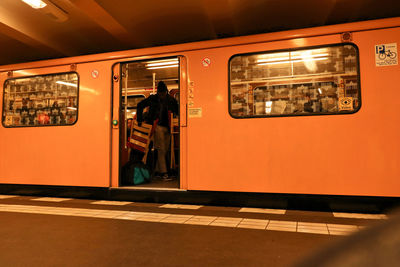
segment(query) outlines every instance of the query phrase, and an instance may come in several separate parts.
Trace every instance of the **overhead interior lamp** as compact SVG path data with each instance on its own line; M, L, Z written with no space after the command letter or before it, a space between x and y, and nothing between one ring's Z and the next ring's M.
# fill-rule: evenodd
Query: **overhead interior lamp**
M310 59L308 58L312 59L313 58L326 57L330 55L327 53L322 53L322 54L306 55L292 56L291 59Z
M294 60L280 61L271 62L261 63L256 64L260 66L262 65L266 65L283 64L291 63L302 62L310 62L317 61L326 60L329 58L327 57L321 57L323 58L318 58L302 59L303 60L298 59Z
M163 66L151 67L147 67L147 69L157 69L170 68L174 68L178 67L178 64L174 64L176 65L167 65Z
M259 59L256 61L257 63L272 62L286 60L290 59L289 58L289 56L285 56L287 57L279 57L264 59Z
M259 59L255 62L259 63L270 62L275 62L287 60L291 60L295 62L294 59L311 60L315 59L318 60L317 58L326 57L330 55L326 53L322 53L324 54L305 55L293 56L280 57L264 59Z
M166 59L168 60L163 60L151 61L146 64L146 68L150 70L150 69L154 69L171 68L178 67L178 63L179 63L178 59Z
M53 20L59 22L63 22L67 20L68 18L68 13L58 6L50 1L51 0L22 0L22 1L30 6L35 9L40 9L41 12L47 15Z
M146 67L160 66L169 65L173 65L178 64L178 60L176 58L175 60L161 61L154 61L150 63L146 64Z
M61 81L56 81L57 85L58 84L74 87L78 87L78 85L77 84Z
M47 6L47 4L41 0L22 0L22 1L30 6L35 9L38 9L43 8Z

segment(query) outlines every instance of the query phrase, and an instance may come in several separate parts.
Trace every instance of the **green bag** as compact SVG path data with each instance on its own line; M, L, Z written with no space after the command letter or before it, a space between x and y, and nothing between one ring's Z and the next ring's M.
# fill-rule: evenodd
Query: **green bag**
M142 162L140 161L129 162L122 167L121 180L122 184L125 185L137 185L145 183L150 182L150 175L151 173L147 166Z
M142 167L141 164L134 165L133 184L136 185L137 185L149 182L150 180L150 173L146 166L143 163Z

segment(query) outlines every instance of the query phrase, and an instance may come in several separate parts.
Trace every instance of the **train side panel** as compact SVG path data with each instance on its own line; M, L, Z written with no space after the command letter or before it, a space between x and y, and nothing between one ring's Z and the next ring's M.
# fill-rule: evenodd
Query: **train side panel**
M281 193L388 196L400 196L400 137L400 119L397 100L400 96L399 84L400 84L399 66L375 67L375 45L390 43L400 43L400 28L366 31L353 33L353 43L359 47L362 106L356 114L289 117L235 119L230 116L228 110L228 59L236 54L334 44L342 42L339 34L225 48L204 50L187 54L190 64L190 78L194 86L194 108L202 108L202 118L188 116L188 189L193 190L235 191ZM212 63L206 67L201 64L202 60L207 57Z
M1 183L80 186L90 186L107 187L110 183L110 105L111 65L102 63L77 64L77 71L80 80L79 89L79 98L78 119L75 125L69 126L30 127L10 128L1 127L0 138L0 175ZM14 77L53 73L70 71L70 65L58 67L44 68L16 72ZM97 78L93 78L91 74L93 70L97 70L99 74ZM7 76L5 72L1 76L1 85L6 80ZM3 98L3 90L0 97Z
M345 115L328 115L289 117L235 119L229 115L229 99L228 62L232 56L238 54L327 45L341 43L340 34L325 35L327 28L331 32L342 32L342 25L313 29L313 37L290 39L282 33L282 41L261 42L279 33L263 36L234 38L226 41L238 45L224 46L223 40L207 42L220 48L206 48L206 43L179 45L179 52L170 47L156 48L128 52L123 61L149 54L159 57L168 54L185 56L188 64L188 108L187 129L182 136L182 150L188 164L182 167L187 177L187 189L185 182L182 189L199 190L282 193L381 196L400 196L400 121L396 99L400 98L400 85L399 65L380 67L375 66L375 45L393 43L400 43L400 28L392 28L354 32L352 41L359 49L362 107L357 113ZM78 119L76 125L66 126L10 128L0 127L0 179L2 183L110 187L111 93L111 63L111 53L108 61L94 61L107 59L104 55L90 56L94 63L82 63L77 65L80 82ZM70 71L70 65L48 67L15 72L15 76L26 76ZM373 27L380 27L379 21L364 23ZM0 76L1 84L7 79L7 73L3 72ZM252 44L242 45L246 40L254 40ZM94 69L100 74L96 77L91 76ZM290 31L290 37L297 36L296 31ZM113 176L115 186L119 177ZM53 61L61 64L65 59ZM300 35L306 30L298 30ZM203 49L196 50L197 45Z

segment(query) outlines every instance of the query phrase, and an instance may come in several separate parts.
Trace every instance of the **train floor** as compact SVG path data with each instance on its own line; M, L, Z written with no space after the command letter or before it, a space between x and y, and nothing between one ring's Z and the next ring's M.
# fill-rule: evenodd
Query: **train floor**
M389 215L383 214L357 214L235 207L224 207L115 201L6 195L0 195L0 266L185 266L291 266L321 248L339 241L370 226L386 220Z

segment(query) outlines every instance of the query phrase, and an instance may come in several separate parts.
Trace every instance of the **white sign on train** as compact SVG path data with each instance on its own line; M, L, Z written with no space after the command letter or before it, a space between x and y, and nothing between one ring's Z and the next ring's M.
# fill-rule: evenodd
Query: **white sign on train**
M375 45L375 58L376 66L385 66L398 65L398 58L397 43L391 43L389 44L385 44Z
M190 108L188 109L189 115L188 113L189 117L190 118L201 118L202 116L202 108Z

